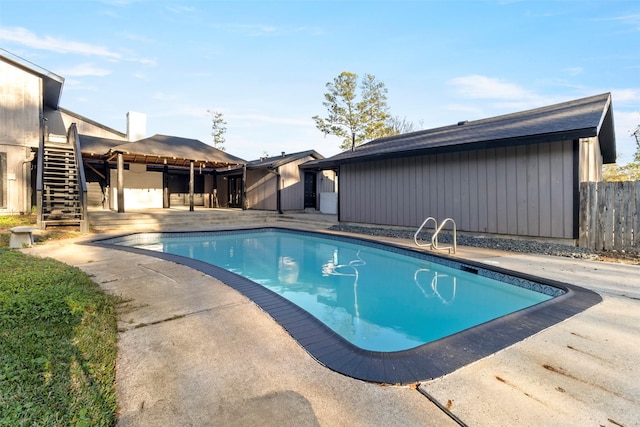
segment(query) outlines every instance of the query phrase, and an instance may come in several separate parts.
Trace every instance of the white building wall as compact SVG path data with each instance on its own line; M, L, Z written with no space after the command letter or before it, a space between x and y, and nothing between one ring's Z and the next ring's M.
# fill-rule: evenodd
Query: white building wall
M136 209L163 208L163 191L162 172L146 172L146 165L138 164L129 164L129 170L124 170L124 186L125 210ZM109 205L110 209L117 210L117 170L111 169L110 174L111 189Z

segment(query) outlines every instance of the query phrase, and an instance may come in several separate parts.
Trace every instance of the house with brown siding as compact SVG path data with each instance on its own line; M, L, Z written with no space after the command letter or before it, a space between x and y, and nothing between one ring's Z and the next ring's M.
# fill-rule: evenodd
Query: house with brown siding
M143 113L127 113L127 132L123 133L61 107L59 103L64 83L64 78L3 50L0 54L0 214L11 214L29 212L35 207L38 214L38 224L45 229L48 224L80 225L81 230L88 230L87 207L99 207L124 212L124 206L140 209L186 204L205 205L215 187L215 170L227 166L244 165L244 160L216 149L198 140L161 135L145 138L146 117Z
M338 174L339 220L345 222L418 227L426 217L433 216L439 221L452 217L459 231L505 235L572 240L578 237L579 213L579 186L581 182L602 180L602 164L616 162L616 153L611 94L598 95L526 111L475 121L462 121L454 125L378 139L332 157L309 162L302 167L308 170L333 170Z
M244 197L241 193L242 189L243 171L239 168L218 171L218 199L221 207L242 207L242 201L246 200L244 208L275 211L302 210L306 208L319 209L322 195L326 193L333 193L335 189L335 174L330 170L325 171L303 170L299 167L309 161L324 159L322 155L313 150L308 150L302 152L292 153L258 159L247 163L245 180L246 190Z
M0 214L9 214L29 212L37 205L36 200L37 154L41 141L45 139L53 143L66 143L68 131L73 123L87 135L97 135L121 141L127 141L127 135L60 107L59 103L64 83L64 78L3 50L0 54Z

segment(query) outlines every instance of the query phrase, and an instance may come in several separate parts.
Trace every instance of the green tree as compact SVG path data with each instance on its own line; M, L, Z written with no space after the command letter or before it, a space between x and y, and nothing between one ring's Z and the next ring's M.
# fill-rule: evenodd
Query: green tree
M331 134L343 138L341 149L353 149L364 142L389 134L389 127L387 122L390 116L388 112L387 99L387 90L383 82L378 82L372 74L365 74L361 81L360 88L360 96L358 96L357 73L343 72L332 81L325 84L328 91L324 94L325 100L323 104L327 109L327 118L322 118L317 115L313 117L317 128L325 134Z
M634 155L634 162L640 163L640 125L638 125L636 129L632 134L632 136L634 136L636 140L636 151Z
M226 126L227 122L224 120L222 112L208 110L208 112L212 117L212 131L211 133L214 147L222 151L225 151L224 143L226 142L224 135L227 129Z
M640 125L638 125L635 131L630 134L635 137L636 141L636 152L635 150L633 161L625 165L612 164L603 166L603 181L607 182L630 181L640 180Z
M603 181L608 182L633 181L640 180L640 162L635 161L624 165L610 164L603 166Z

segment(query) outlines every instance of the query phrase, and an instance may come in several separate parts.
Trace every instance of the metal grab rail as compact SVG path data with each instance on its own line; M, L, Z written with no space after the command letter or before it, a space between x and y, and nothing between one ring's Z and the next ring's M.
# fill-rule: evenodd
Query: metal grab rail
M448 249L450 255L452 248L455 255L457 247L457 230L455 221L451 218L446 218L438 227L432 237L432 241L431 246L434 249L439 250L443 250ZM442 229L449 221L453 224L453 246L448 246L440 247L438 244L438 238L437 240L438 235Z
M419 228L414 235L414 241L417 246L422 247L432 247L433 243L429 243L423 244L418 243L417 237L427 223L431 220L434 222L434 230L438 228L437 220L433 217L427 217L423 222Z

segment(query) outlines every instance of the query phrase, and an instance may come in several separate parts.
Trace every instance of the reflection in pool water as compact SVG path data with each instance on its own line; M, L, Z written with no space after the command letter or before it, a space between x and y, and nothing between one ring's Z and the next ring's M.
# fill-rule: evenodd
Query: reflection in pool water
M229 270L264 286L303 308L347 340L360 348L377 351L395 351L413 348L549 299L549 295L512 285L468 272L450 268L427 260L366 246L314 236L278 231L264 231L184 238L165 237L136 247L177 254L200 260Z

